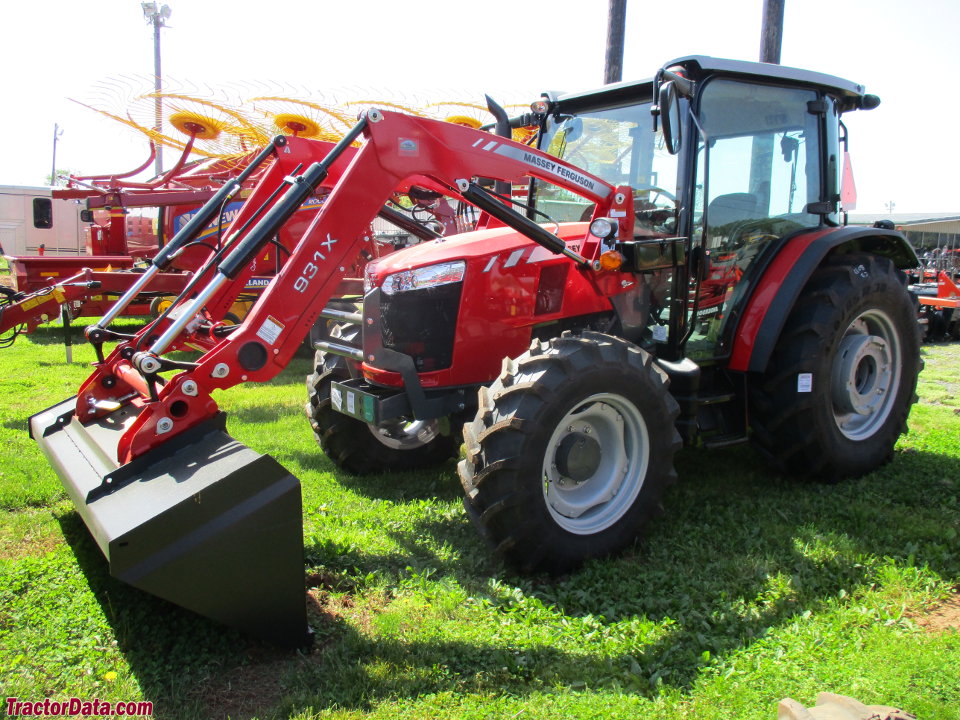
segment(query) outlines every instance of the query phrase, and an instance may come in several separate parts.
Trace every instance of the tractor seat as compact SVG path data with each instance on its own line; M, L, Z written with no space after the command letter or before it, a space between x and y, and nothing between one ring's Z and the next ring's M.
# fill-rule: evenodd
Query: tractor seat
M759 218L758 197L750 193L731 193L716 197L709 204L707 210L707 220L710 228L717 228L729 225L733 223L755 219Z

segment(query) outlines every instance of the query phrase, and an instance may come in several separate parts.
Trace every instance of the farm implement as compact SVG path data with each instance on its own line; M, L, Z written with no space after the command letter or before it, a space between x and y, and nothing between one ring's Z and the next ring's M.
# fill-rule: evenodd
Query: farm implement
M929 341L960 340L960 289L953 278L951 273L941 270L937 274L935 283L924 283L911 285L910 289L916 296L919 302L921 323L925 329L925 339Z
M122 315L157 316L184 288L207 257L222 247L224 230L243 203L242 195L250 192L263 168L246 172L255 152L242 157L175 166L160 184L174 183L174 187L147 187L108 176L104 187L94 186L95 178L69 178L76 186L54 191L56 198L84 200L92 223L88 230L86 253L77 256L61 255L7 256L14 280L14 288L0 287L0 335L7 346L20 334L61 316L66 324L79 317L102 317L126 291L135 286L142 290L125 304ZM437 194L413 189L412 211L387 206L380 214L379 224L389 229L385 238L404 244L435 238L463 220ZM320 207L327 188L320 188L298 208L293 217L277 232L281 242L271 243L253 262L254 272L228 313L227 320L238 321L278 271L295 239L301 235ZM344 270L341 296L358 297L362 294L361 277L364 263L396 248L378 240L367 244ZM159 212L158 232L143 227L145 219L128 214L144 207ZM189 224L203 204L215 196L222 202L216 213L204 213L205 225ZM163 237L172 237L189 225L190 240L179 244L175 252L164 251ZM152 264L163 270L145 286L140 274ZM228 198L216 194L216 187L235 187ZM316 141L319 147L334 147L331 143ZM325 332L320 326L313 334ZM151 262L159 254L159 264Z
M285 368L305 335L318 320L339 323L331 335L316 341L316 370L308 379L307 415L323 451L341 468L356 473L426 466L458 456L466 512L496 553L523 572L564 572L630 545L658 511L664 488L676 479L672 458L682 444L720 447L752 439L777 469L832 481L869 472L890 459L910 409L920 363L915 310L899 270L917 266L916 255L902 235L889 229L845 227L839 202L845 141L839 116L880 103L855 83L803 70L696 56L668 63L649 81L608 86L592 92L544 96L519 119L498 114L496 133L370 108L335 147L296 137L277 140L259 160L272 160L224 233L223 241L154 323L128 337L109 325L161 272L162 260L191 241L182 230L100 322L86 330L99 360L77 395L30 418L30 432L50 461L117 578L221 622L285 646L307 643L299 481L274 460L232 439L212 394L243 382L267 382ZM415 187L480 209L477 230L412 246L365 264L362 311L333 307L344 269L371 241L369 227L391 197ZM330 188L311 224L282 247L285 261L239 325L223 321L254 271L250 266L319 187ZM537 128L536 148L510 140L512 127ZM196 215L213 217L230 191L227 186ZM174 359L170 351L200 347L195 360ZM517 184L530 186L523 205L510 192Z

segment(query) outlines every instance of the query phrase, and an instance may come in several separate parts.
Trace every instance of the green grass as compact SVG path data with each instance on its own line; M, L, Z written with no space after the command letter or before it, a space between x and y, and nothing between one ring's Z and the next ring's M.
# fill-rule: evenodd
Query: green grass
M919 402L893 463L862 479L830 486L797 482L776 476L746 447L711 452L683 450L677 461L681 480L666 497L666 511L635 549L557 580L517 577L492 558L463 515L454 465L427 472L356 478L337 471L317 448L302 412L308 360L298 359L269 385L238 387L219 396L232 435L259 451L270 453L302 480L307 577L317 646L310 655L274 650L110 579L98 550L24 427L27 416L75 392L93 352L77 345L74 365L65 366L57 328L47 328L0 353L3 395L0 399L0 632L0 681L8 696L153 701L157 718L702 718L773 719L779 699L789 696L809 706L821 690L852 695L867 703L899 705L923 718L960 719L960 633L925 631L917 621L960 583L960 345L926 346Z

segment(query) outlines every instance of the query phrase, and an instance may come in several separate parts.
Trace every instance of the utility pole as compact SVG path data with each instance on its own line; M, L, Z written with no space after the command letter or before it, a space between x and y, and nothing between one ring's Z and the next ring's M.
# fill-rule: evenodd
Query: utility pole
M144 17L148 23L153 25L155 92L157 96L155 100L155 130L158 134L162 132L162 100L159 94L162 90L161 53L160 48L160 29L166 27L165 22L171 15L171 8L165 4L159 7L156 2L141 2ZM160 175L163 171L162 146L158 141L154 143L156 151L155 168L156 175Z
M759 62L780 64L784 6L785 0L763 0L760 52ZM758 135L753 138L750 187L757 187L759 183L771 177L774 146L773 134L768 135Z
M616 83L622 80L626 10L626 0L609 0L608 19L608 26L604 78L604 84Z
M783 27L784 7L785 0L764 0L761 34L760 62L780 64Z
M63 135L63 130L56 122L55 124L53 138L52 167L50 179L50 184L54 187L56 184L56 153L58 138Z

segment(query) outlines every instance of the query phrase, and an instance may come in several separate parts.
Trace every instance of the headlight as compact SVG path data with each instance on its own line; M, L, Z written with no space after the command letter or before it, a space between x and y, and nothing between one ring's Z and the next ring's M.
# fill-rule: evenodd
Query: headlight
M547 99L543 98L538 100L531 103L530 108L532 112L543 115L549 113L550 105Z
M465 273L466 261L454 261L391 274L384 279L382 289L386 294L425 289L462 281Z
M615 236L618 230L618 225L616 221L605 217L599 217L590 223L590 230L591 234L604 240L610 239L611 237Z

